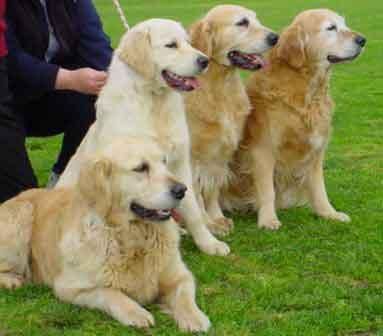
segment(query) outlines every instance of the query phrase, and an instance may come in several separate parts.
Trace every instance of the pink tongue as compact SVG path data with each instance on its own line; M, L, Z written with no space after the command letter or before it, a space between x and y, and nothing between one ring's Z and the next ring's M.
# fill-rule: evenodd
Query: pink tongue
M253 56L253 61L255 64L259 64L263 67L267 66L266 65L266 63L261 57L255 56L254 58Z
M268 60L264 60L263 63L264 63L263 68L265 70L269 69L270 67L270 62Z
M182 215L175 209L172 209L171 212L173 218L177 223L181 223L183 219Z
M199 83L198 79L194 78L188 78L185 82L186 85L192 87L194 89L198 89L200 86L200 81Z

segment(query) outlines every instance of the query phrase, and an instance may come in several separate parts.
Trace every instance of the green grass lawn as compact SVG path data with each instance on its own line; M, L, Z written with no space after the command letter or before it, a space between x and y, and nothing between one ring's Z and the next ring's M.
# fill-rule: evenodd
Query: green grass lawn
M332 201L338 209L347 212L353 219L351 224L336 223L317 218L306 209L294 209L279 213L284 225L279 232L266 232L258 229L254 217L235 217L236 231L226 239L233 250L228 258L212 257L201 254L188 237L183 241L182 248L185 259L194 273L198 283L198 302L214 323L210 335L224 336L273 335L383 335L383 83L383 2L379 0L352 1L348 0L259 0L255 1L230 1L256 9L264 24L278 31L290 22L297 13L304 9L319 7L329 7L345 15L350 26L364 33L368 39L367 51L353 64L337 66L333 75L332 92L337 104L333 137L327 157L326 168L328 191ZM42 287L29 286L13 292L0 290L0 335L54 336L103 335L179 335L174 322L155 307L149 307L155 314L157 326L144 332L126 328L102 313L64 304L55 299L50 290ZM186 25L201 16L211 7L222 2L218 1L142 0L122 0L131 24L152 17L165 17L180 20ZM59 147L59 137L51 140L33 140L29 142L32 159L41 183L45 182ZM106 29L116 44L123 30L110 0L97 0L97 4L102 14Z

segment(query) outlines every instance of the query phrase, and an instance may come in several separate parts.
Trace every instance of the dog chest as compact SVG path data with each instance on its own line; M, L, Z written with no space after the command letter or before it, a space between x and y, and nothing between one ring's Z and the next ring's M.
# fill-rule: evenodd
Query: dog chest
M159 293L159 285L161 275L178 253L178 235L172 230L156 230L153 224L147 225L143 224L132 226L129 231L120 233L118 241L118 249L114 250L109 256L103 270L104 285L108 287L119 289L135 300L142 304L153 302Z
M308 127L299 115L295 115L289 112L288 117L284 116L280 118L272 118L270 126L270 132L272 140L274 155L276 155L277 161L281 161L288 165L299 165L306 161L310 161L312 157L315 157L326 147L329 135L329 126L327 120L319 120L313 127Z

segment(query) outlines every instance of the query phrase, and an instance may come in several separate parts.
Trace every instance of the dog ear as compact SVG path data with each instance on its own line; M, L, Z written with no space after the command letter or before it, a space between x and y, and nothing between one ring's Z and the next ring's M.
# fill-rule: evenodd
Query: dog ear
M193 25L190 29L190 35L192 44L195 48L199 50L209 57L209 58L213 56L214 42L212 25L208 22L201 20Z
M112 172L112 163L106 159L96 159L85 163L80 173L79 184L80 192L92 209L95 209L98 214L103 217L107 216L112 206L112 189L110 180Z
M117 53L120 59L127 64L134 70L144 77L148 79L152 79L155 74L154 64L152 60L151 53L152 55L151 46L150 33L148 30L144 31L132 30L123 37L117 50Z
M276 48L277 57L285 61L292 67L298 69L304 65L306 61L306 56L304 36L302 28L297 23L283 32Z

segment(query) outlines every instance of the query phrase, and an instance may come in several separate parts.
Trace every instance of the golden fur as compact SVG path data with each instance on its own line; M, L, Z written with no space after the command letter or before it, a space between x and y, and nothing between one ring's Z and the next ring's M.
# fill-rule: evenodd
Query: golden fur
M258 226L270 229L278 229L280 225L275 208L286 208L303 204L307 201L317 215L327 218L342 221L351 220L346 214L336 211L330 203L326 193L323 170L323 162L331 131L333 103L329 93L329 85L331 70L331 59L346 60L356 58L363 49L355 42L358 35L350 31L341 17L329 10L309 10L298 15L292 24L282 34L278 44L271 52L269 56L270 67L268 71L255 73L248 82L248 91L253 108L246 125L245 134L233 164L236 178L229 190L225 191L223 202L226 208L258 210Z
M192 45L205 53L210 59L209 70L200 77L201 85L200 89L185 95L186 108L192 143L192 161L195 192L199 193L200 205L208 219L209 227L215 234L226 234L232 226L232 221L224 216L218 202L221 188L226 184L230 177L229 164L242 136L245 121L250 111L250 103L240 76L239 69L230 63L229 53L234 50L246 53L254 53L261 54L271 47L266 40L271 31L263 27L256 17L254 12L239 6L222 5L214 8L203 18L192 26L190 30ZM248 27L237 26L237 23L246 18L250 21Z
M147 139L130 138L110 145L93 157L87 159L82 167L78 184L69 189L43 190L30 190L3 204L0 209L0 286L8 288L20 287L24 282L32 281L49 285L60 299L74 304L102 310L124 324L139 327L147 327L154 324L153 316L139 305L155 302L162 304L164 309L174 317L180 328L186 331L206 331L210 324L208 318L200 311L195 302L195 284L191 274L182 261L179 249L179 234L177 224L171 219L159 222L139 217L131 210L132 202L159 208L177 206L168 189L177 182L167 169L163 161L164 155L157 145ZM144 163L150 168L149 172L137 170Z
M183 77L195 77L205 70L200 67L198 60L202 58L207 60L206 56L189 44L187 33L179 23L170 20L152 19L140 23L127 32L123 37L114 55L109 71L108 79L97 101L97 119L90 129L59 180L58 187L70 186L76 183L84 156L106 146L117 137L126 136L142 136L147 135L156 137L166 152L170 170L182 181L188 186L188 191L185 199L180 208L180 212L185 221L186 226L198 247L206 253L214 255L226 255L230 253L230 248L211 234L207 227L205 218L199 206L193 189L192 172L190 157L190 139L182 94L169 85L166 81L163 74L167 71Z

